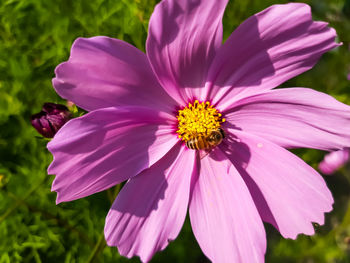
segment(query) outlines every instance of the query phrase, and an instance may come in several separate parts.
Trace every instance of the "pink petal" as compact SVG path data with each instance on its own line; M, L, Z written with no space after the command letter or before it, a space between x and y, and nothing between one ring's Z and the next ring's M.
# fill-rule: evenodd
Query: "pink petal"
M341 149L345 146L350 146L350 107L339 102L329 95L309 89L303 88L289 88L273 90L241 100L225 115L228 121L238 128L244 131L255 134L271 141L283 147L303 147L327 150Z
M334 42L337 33L324 22L313 22L309 5L298 3L291 3L282 5L274 5L251 17L241 24L233 33L217 53L209 71L207 87L210 92L207 97L215 103L220 103L221 110L229 108L231 104L239 99L271 89L292 78L312 68L321 56L324 53L339 45Z
M144 106L166 111L171 112L176 104L161 87L155 77L152 71L147 58L145 54L136 48L129 44L120 40L106 37L93 37L91 38L78 38L74 43L71 49L71 54L69 60L59 65L55 70L56 78L53 79L53 85L59 95L68 100L72 101L80 107L90 111L91 110L113 106Z
M147 53L150 62L162 86L181 104L186 104L188 100L194 98L201 99L201 93L204 86L207 71L217 49L221 46L222 38L222 16L228 0L164 0L156 6L149 23L149 33L146 45Z
M322 225L324 222L324 213L332 210L333 198L322 177L310 166L295 155L273 143L251 134L236 130L228 129L232 133L231 142L221 146L228 157L236 167L243 177L252 195L263 220L272 224L277 228L284 237L289 238L296 238L297 234L303 233L309 235L314 233L312 222Z
M200 175L193 184L190 202L190 216L193 232L202 250L211 261L216 262L264 262L264 255L266 248L266 240L264 228L260 217L247 187L239 174L233 165L219 149L211 151L211 154L201 160Z
M57 191L57 202L69 201L84 197L106 189L136 175L156 162L161 158L175 145L178 140L171 126L173 117L165 114L160 114L152 110L145 108L129 107L131 108L109 108L93 111L79 118L74 119L65 124L48 144L48 148L55 158L48 169L48 174L57 174L52 186L52 191Z
M105 227L105 237L109 246L117 246L121 255L129 257L136 255L140 256L141 260L145 262L149 261L155 252L162 250L168 245L169 241L174 240L179 233L185 219L187 210L190 188L190 182L195 163L195 152L187 149L178 144L163 158L151 167L129 181L127 183L119 194L107 216Z
M325 156L323 161L319 164L319 169L323 174L327 174L329 175L333 173L343 166L345 163L349 161L350 155L350 149L346 147L346 149L335 151L330 153Z

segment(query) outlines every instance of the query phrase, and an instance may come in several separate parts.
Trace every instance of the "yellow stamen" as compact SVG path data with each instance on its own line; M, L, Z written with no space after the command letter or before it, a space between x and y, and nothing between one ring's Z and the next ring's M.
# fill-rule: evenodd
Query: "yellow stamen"
M177 115L178 123L178 128L177 133L179 138L186 142L194 138L202 137L206 137L210 135L212 131L220 128L222 123L226 121L225 120L220 112L211 105L209 101L199 103L196 99L193 104L189 103L188 106L183 109L178 111L178 117Z

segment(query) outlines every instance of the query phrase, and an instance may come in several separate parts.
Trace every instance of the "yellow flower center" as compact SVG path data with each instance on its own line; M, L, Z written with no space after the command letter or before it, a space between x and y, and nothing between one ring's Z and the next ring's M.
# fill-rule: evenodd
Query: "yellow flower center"
M177 133L179 138L183 140L188 148L195 149L208 149L213 147L220 143L224 136L224 132L221 128L221 124L226 121L225 120L220 112L211 105L208 101L199 103L197 99L193 104L189 103L188 106L183 109L178 111L178 128Z

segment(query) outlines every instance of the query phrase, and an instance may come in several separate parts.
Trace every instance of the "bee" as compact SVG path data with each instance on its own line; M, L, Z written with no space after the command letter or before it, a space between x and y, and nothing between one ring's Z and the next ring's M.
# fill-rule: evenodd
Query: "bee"
M207 136L202 136L196 137L186 142L186 146L190 149L197 150L204 150L202 149L208 150L220 144L225 137L225 135L223 129L219 128L215 130L212 130L210 134Z

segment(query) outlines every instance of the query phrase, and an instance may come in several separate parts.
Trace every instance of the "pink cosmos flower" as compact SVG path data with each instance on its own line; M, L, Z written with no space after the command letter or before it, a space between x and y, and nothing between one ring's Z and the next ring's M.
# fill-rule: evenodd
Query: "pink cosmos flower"
M343 166L349 161L350 157L350 148L346 148L341 150L331 152L325 155L324 159L319 163L319 170L324 174L331 175ZM347 76L347 79L350 80L350 71ZM349 51L350 49L350 44L348 47Z
M329 174L328 175L332 174L340 168L345 165L345 163L349 161L350 155L350 149L346 147L346 149L336 151L326 154L322 162L320 162L319 167L320 171L325 174Z
M227 0L164 0L156 6L151 18L146 46L147 54L120 40L105 37L79 38L73 44L69 60L56 68L53 84L58 94L88 111L86 115L72 120L63 126L47 146L55 157L47 172L57 175L51 189L57 192L57 203L78 199L106 189L127 180L106 217L105 236L108 245L118 247L120 254L129 257L138 255L143 262L149 261L156 251L164 249L170 240L177 238L188 210L194 234L205 255L214 262L263 262L266 248L266 240L263 222L270 222L285 238L294 238L301 233L309 235L314 233L312 222L324 224L324 212L331 212L333 199L322 177L312 168L285 148L304 147L332 150L350 146L350 108L325 94L305 88L273 89L287 80L313 67L322 54L335 47L335 31L322 22L313 22L309 5L294 3L272 6L248 19L239 26L222 45L222 18Z

